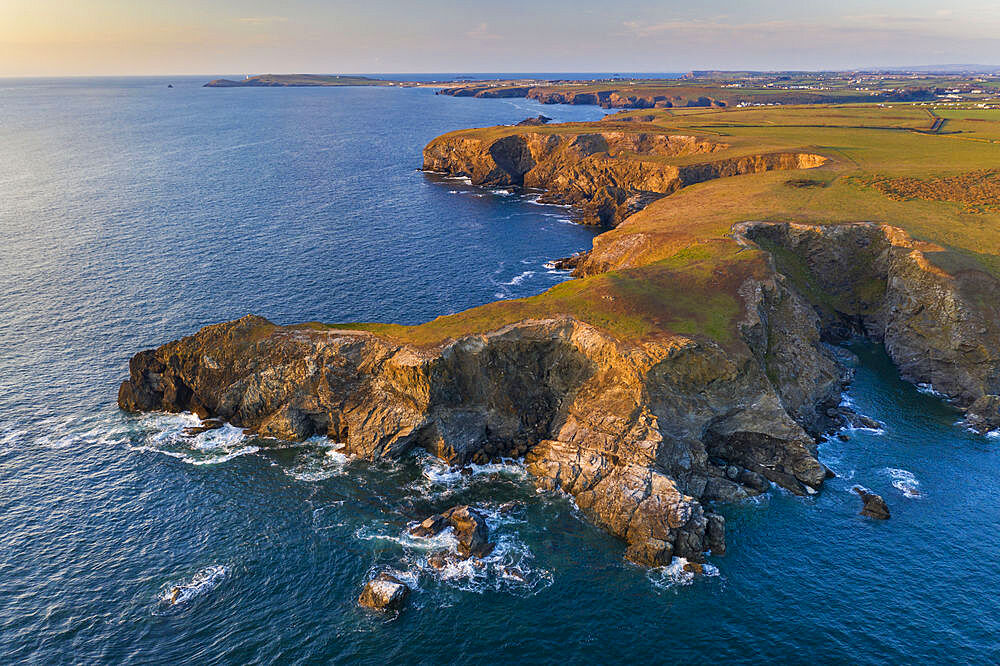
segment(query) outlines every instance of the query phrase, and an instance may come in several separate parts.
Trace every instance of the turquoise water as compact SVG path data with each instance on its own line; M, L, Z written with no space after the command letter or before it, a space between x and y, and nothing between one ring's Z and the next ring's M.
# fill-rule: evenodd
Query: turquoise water
M285 448L262 448L231 428L187 439L184 416L122 416L113 401L132 352L252 311L282 323L368 319L413 322L493 300L537 293L566 276L543 268L545 261L589 246L594 232L567 222L567 211L512 194L483 192L419 173L420 149L433 136L454 128L512 122L541 111L562 121L601 117L600 109L433 96L433 90L353 89L201 89L201 80L122 80L0 81L0 485L0 653L6 663L478 663L499 658L522 663L676 661L871 663L899 662L988 663L1000 660L1000 576L997 572L999 440L969 433L945 402L902 382L879 347L858 342L859 372L845 399L886 425L881 432L855 431L821 445L821 458L839 474L817 498L798 498L775 489L756 502L722 508L729 521L727 556L711 559L719 574L693 579L671 569L649 571L624 562L620 543L584 521L565 497L537 492L516 464L476 468L474 475L454 474L427 456L379 465L344 459L320 440ZM436 571L426 566L427 547L404 537L406 523L459 502L472 502L486 509L499 546L485 567ZM369 615L354 604L363 580L382 567L395 570L415 587L409 608L395 620ZM894 514L884 524L860 518L855 482L884 495ZM168 606L162 598L173 585L185 585L182 602ZM511 499L519 508L505 514L498 506Z

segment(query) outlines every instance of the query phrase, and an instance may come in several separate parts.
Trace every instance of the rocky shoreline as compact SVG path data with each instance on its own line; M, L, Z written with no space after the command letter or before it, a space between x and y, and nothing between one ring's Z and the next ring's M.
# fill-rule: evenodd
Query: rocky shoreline
M296 441L320 434L345 444L344 453L372 459L399 458L419 446L453 465L520 457L540 488L567 492L590 519L625 542L627 558L652 567L682 556L694 562L725 551L725 520L711 507L766 492L771 482L796 494L816 493L830 473L817 459L817 436L853 419L838 403L851 374L828 343L858 333L882 342L907 379L932 384L968 412L970 422L983 430L1000 426L1000 313L993 301L976 297L997 287L995 278L975 270L948 274L925 259L934 246L914 241L898 227L866 223L823 225L760 221L737 224L723 244L738 246L725 268L739 308L733 336L673 333L628 339L569 311L551 317L525 317L429 342L411 342L386 332L312 325L281 327L255 315L205 328L194 335L133 356L117 403L127 411L188 411L241 426L259 436ZM713 159L723 143L693 136L617 132L606 127L597 132L569 133L519 129L517 134L479 138L458 133L437 138L425 148L424 168L469 177L478 185L535 186L611 225L633 212L637 196L662 197L688 184L731 175L818 166L828 159L819 154L782 152ZM630 268L629 234L620 234L576 260L575 272L584 279ZM688 159L682 167L657 161L664 156Z
M819 154L780 151L720 158L712 156L729 148L724 141L697 136L627 131L606 124L597 131L534 132L520 129L499 134L453 133L438 137L425 147L423 168L428 171L468 177L474 185L489 187L514 187L541 190L544 202L574 205L581 223L613 226L657 200L687 186L718 178L776 170L805 169L822 165L828 159ZM678 165L666 162L663 158L687 158L689 163Z

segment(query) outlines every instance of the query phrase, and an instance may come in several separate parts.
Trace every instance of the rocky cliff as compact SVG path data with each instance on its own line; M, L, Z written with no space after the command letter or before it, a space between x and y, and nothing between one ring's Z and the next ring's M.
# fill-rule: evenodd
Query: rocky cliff
M372 459L400 457L418 446L455 465L519 455L542 488L566 491L590 518L627 542L627 557L643 564L663 564L675 555L693 559L724 550L724 520L709 508L717 501L731 501L765 491L768 480L796 493L816 492L827 473L816 457L814 434L826 427L847 376L820 339L859 331L883 342L906 376L951 394L985 427L997 427L1000 386L1000 313L992 300L976 296L996 287L981 273L950 275L934 267L924 256L935 247L913 241L897 228L876 224L814 225L763 222L738 224L734 238L752 251L765 250L760 265L739 284L738 339L725 345L704 336L667 335L640 341L626 341L574 316L515 322L487 332L420 346L364 331L278 326L254 316L202 329L198 334L134 356L118 397L121 408L133 411L190 411L232 422L263 436L297 441L318 433L344 443L348 453Z
M526 82L497 81L488 83L470 83L442 88L436 94L477 98L520 97L533 99L545 104L595 105L611 109L657 109L702 107L723 108L745 104L807 104L860 102L871 101L872 93L836 94L817 91L758 88L751 90L701 84L680 85L659 81L636 83L551 82L537 85L525 85ZM897 94L886 95L878 99L901 101L909 99L930 99L934 96L920 95L908 90L907 95Z
M595 132L545 132L524 130L491 134L454 132L435 139L424 149L424 170L470 177L474 185L511 186L544 190L544 201L575 205L580 213L582 222L612 226L656 200L688 185L722 177L784 169L810 168L823 164L827 158L812 153L774 152L713 158L713 154L726 151L728 144L696 136L609 130Z
M764 491L768 479L800 494L816 491L826 472L817 460L814 442L803 427L816 423L816 406L836 402L843 376L819 341L818 318L778 275L766 273L746 279L741 290L745 304L740 340L726 347L704 337L668 336L639 343L622 340L574 317L524 321L431 346L404 344L367 332L280 327L253 316L203 329L196 335L135 355L118 397L121 408L133 411L189 411L230 421L266 437L300 440L318 433L345 443L347 452L368 458L397 457L418 446L454 464L521 455L542 487L567 491L591 519L627 541L629 558L648 564L667 563L673 554L700 560L705 550L724 550L724 520L706 508L705 502L733 500ZM769 357L768 345L783 348L781 357Z
M579 278L533 298L499 302L416 326L282 327L251 315L135 355L117 401L127 411L186 411L230 421L263 437L300 440L319 433L343 443L348 453L372 459L399 457L418 447L456 465L518 455L542 488L567 492L590 519L625 540L627 557L645 564L665 564L674 555L695 559L725 549L724 521L712 506L763 492L771 482L800 495L820 489L827 472L817 459L815 437L844 415L837 405L847 375L825 343L859 333L881 341L907 378L949 394L978 430L1000 427L1000 284L984 263L994 255L951 250L911 238L900 226L883 222L908 212L925 217L913 228L964 242L953 230L976 229L976 240L991 240L989 219L963 217L948 208L898 204L836 177L857 172L876 129L858 132L853 154L818 149L853 136L842 130L803 142L799 124L763 141L771 116L752 116L741 137L732 115L710 134L699 123L685 132L621 123L484 129L443 135L425 148L424 168L469 177L475 184L542 189L549 200L576 204L590 221L615 224L636 210L649 207L596 239L592 251L571 261ZM891 139L918 150L941 138L892 129ZM821 166L808 180L770 172ZM993 144L967 142L966 150L990 150Z
M970 424L982 431L1000 427L1000 304L993 295L1000 293L1000 281L983 271L965 270L949 273L934 265L926 255L943 249L933 244L915 241L898 227L866 223L831 225L744 223L735 228L736 237L771 252L778 270L789 276L796 289L809 299L822 319L822 331L832 338L857 332L882 343L906 380L930 384L968 412Z

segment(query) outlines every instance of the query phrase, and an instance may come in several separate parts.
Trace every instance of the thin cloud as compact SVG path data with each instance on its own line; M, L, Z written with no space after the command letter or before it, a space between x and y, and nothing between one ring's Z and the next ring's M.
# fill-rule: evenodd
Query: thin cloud
M659 22L626 21L622 24L627 34L635 38L670 37L709 40L742 36L805 38L859 35L875 33L885 36L892 34L932 39L960 35L970 38L996 38L998 22L982 16L974 25L958 22L951 14L916 15L864 14L842 16L838 19L821 22L811 21L775 20L740 23L717 19L670 20Z
M261 25L273 23L287 22L289 18L278 16L265 16L261 17L243 17L236 19L238 22L253 25Z
M489 31L489 27L487 23L484 22L479 24L476 28L470 31L466 32L466 36L473 39L482 40L491 40L500 39L500 36Z

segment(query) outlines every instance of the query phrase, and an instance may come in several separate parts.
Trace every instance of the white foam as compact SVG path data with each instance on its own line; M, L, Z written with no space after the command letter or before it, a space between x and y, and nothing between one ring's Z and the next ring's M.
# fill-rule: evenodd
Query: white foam
M539 201L542 195L536 195L532 196L525 196L525 202L531 204L539 206L548 206L569 209L573 208L572 204L559 204L555 203L543 202Z
M527 270L516 276L509 281L501 284L509 286L514 286L522 284L526 280L532 276L535 275L535 271L531 270Z
M892 479L892 486L898 490L906 497L910 499L921 499L923 495L919 488L920 483L912 472L904 469L894 468L886 468L882 471Z
M452 587L465 591L481 593L488 590L525 594L534 594L552 584L553 578L551 572L534 566L534 556L530 549L516 534L490 534L495 543L493 551L484 558L470 558L463 560L450 557L440 569L430 566L426 557L418 559L418 564L423 572Z
M28 430L15 428L5 428L0 436L0 445L7 445L12 443L27 434L28 434Z
M186 603L193 599L208 593L215 589L221 582L227 578L230 572L229 567L222 565L212 565L199 571L187 582L174 585L168 585L163 591L160 597L162 603L173 606Z
M247 438L242 429L227 423L221 427L192 435L184 432L189 428L200 426L201 421L196 415L189 413L174 414L154 413L143 417L140 422L140 426L147 431L141 444L129 444L130 449L136 451L149 451L176 458L191 465L211 465L225 463L235 458L259 452L259 447L246 444Z
M947 399L949 396L934 389L933 385L930 383L918 383L916 386L918 392L928 395L944 399Z
M647 571L647 577L652 585L659 590L666 590L678 586L685 586L693 584L698 576L707 577L714 577L719 575L718 567L708 564L702 564L702 573L698 574L685 570L685 565L689 564L688 559L681 557L673 557L670 564L662 567L652 568Z
M847 432L863 432L878 436L884 436L886 431L882 428L856 427L849 426L845 426L840 430Z

